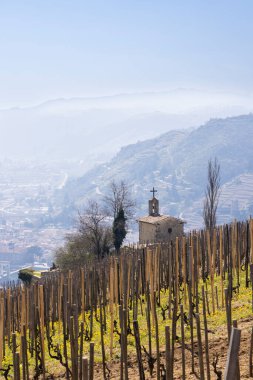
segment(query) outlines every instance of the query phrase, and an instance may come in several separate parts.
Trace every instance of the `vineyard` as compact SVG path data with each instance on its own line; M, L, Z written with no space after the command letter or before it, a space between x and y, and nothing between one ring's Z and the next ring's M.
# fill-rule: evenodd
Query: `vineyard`
M218 228L212 231L194 231L167 244L140 247L136 246L124 248L119 256L111 256L99 261L93 261L78 270L65 272L55 271L28 286L7 283L0 291L0 374L3 379L93 379L155 379L159 380L186 379L245 379L253 376L253 219L246 222L236 222Z

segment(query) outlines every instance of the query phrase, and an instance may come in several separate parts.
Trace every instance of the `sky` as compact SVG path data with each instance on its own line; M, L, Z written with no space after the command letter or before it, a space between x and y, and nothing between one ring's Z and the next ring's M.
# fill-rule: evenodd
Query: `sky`
M199 88L223 90L239 93L253 93L253 51L252 47L253 35L253 0L247 0L105 0L98 1L72 0L0 0L0 107L35 104L50 99L89 96L149 91L162 91L175 88Z

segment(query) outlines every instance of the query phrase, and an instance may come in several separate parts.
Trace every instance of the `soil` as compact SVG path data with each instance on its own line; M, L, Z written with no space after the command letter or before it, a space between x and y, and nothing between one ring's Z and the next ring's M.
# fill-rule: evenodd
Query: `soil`
M226 326L221 326L214 331L210 331L208 335L209 343L209 353L211 380L215 380L224 379L224 375L226 363L228 348L227 330ZM253 317L242 319L238 322L238 328L241 329L241 338L239 362L240 368L240 380L253 378L249 376L249 366L250 346L251 334L253 326ZM191 353L189 344L186 344L185 357L186 355L186 380L200 379L199 373L198 356L198 348L196 344L194 350L194 357L195 373L192 373L191 362ZM174 380L182 379L182 371L181 346L180 342L177 342L175 348L174 371ZM105 372L109 375L108 380L120 380L120 360L118 359L107 362L107 368L110 370ZM136 355L132 355L128 357L128 376L129 380L139 380L138 363L136 359ZM148 358L144 353L142 356L146 380L157 379L156 375L157 367L155 362L152 377L150 374L148 366ZM94 380L104 380L102 364L96 364L94 368ZM53 372L52 368L50 373L54 372L54 375L46 376L46 379L65 379L65 376L59 368L55 368ZM162 367L164 368L165 362L165 352L164 347L160 347L160 358ZM207 379L206 372L206 362L204 341L202 341L204 357L205 371L205 379ZM160 380L164 380L166 379L164 371L160 370ZM217 359L216 368L216 372L215 374L213 362ZM0 379L4 379L1 375ZM202 333L202 340L204 336Z
M211 378L213 380L220 379L224 379L224 374L226 363L228 347L227 331L226 327L223 326L218 328L215 332L209 332L209 351ZM241 330L241 339L239 363L240 365L240 379L250 379L249 372L249 363L250 341L253 324L253 317L242 320L238 324L238 326ZM194 360L196 373L193 374L191 370L191 353L187 344L188 349L186 349L186 380L199 379L198 352L197 346L195 344L195 356ZM177 343L175 351L174 370L174 380L182 379L182 372L181 347L180 343ZM128 366L128 374L129 380L139 380L138 364L135 355L131 357L129 357ZM113 380L120 379L120 360L115 360L107 363L110 371L110 375L108 379ZM143 364L145 372L145 379L156 379L156 363L155 363L152 377L149 372L147 358L143 356ZM95 365L94 379L98 380L103 379L102 372L102 365ZM222 373L222 377L219 377L214 371L213 361L216 357L218 360L216 367L216 371ZM161 363L165 365L165 352L161 348ZM160 380L164 380L163 373L161 372ZM205 347L202 341L203 347L203 352L205 352ZM205 354L204 356L204 364L205 362Z

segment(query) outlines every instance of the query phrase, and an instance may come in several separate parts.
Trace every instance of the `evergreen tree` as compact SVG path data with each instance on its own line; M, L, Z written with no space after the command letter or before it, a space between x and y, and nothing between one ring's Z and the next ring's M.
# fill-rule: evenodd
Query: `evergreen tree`
M127 233L126 228L126 219L124 211L122 207L119 210L117 215L114 220L113 225L113 240L114 246L117 252L118 254L120 249L125 238Z

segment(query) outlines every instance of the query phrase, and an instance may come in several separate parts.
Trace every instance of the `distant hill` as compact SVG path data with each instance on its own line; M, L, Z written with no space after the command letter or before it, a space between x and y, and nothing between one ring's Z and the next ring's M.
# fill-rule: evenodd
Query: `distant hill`
M0 158L35 159L46 161L63 160L85 160L87 170L96 163L104 162L110 159L119 151L122 146L153 138L170 130L177 130L197 126L207 121L211 116L222 117L253 111L252 100L251 96L229 94L220 92L203 91L192 89L176 89L171 91L124 94L120 94L113 96L61 99L51 100L36 106L0 110Z
M154 185L157 189L162 213L181 217L186 219L189 228L201 226L202 220L201 214L207 174L207 164L209 159L217 157L221 166L222 191L220 201L219 218L222 223L235 217L240 218L248 217L253 210L253 114L240 116L223 119L214 119L194 130L173 131L163 134L159 137L123 147L117 155L106 164L100 165L86 173L83 177L68 182L62 192L57 193L58 202L72 203L74 208L81 208L87 198L91 197L101 199L102 194L106 193L110 181L123 179L127 181L137 201L138 215L144 215L147 211L147 202L150 196L150 190Z

